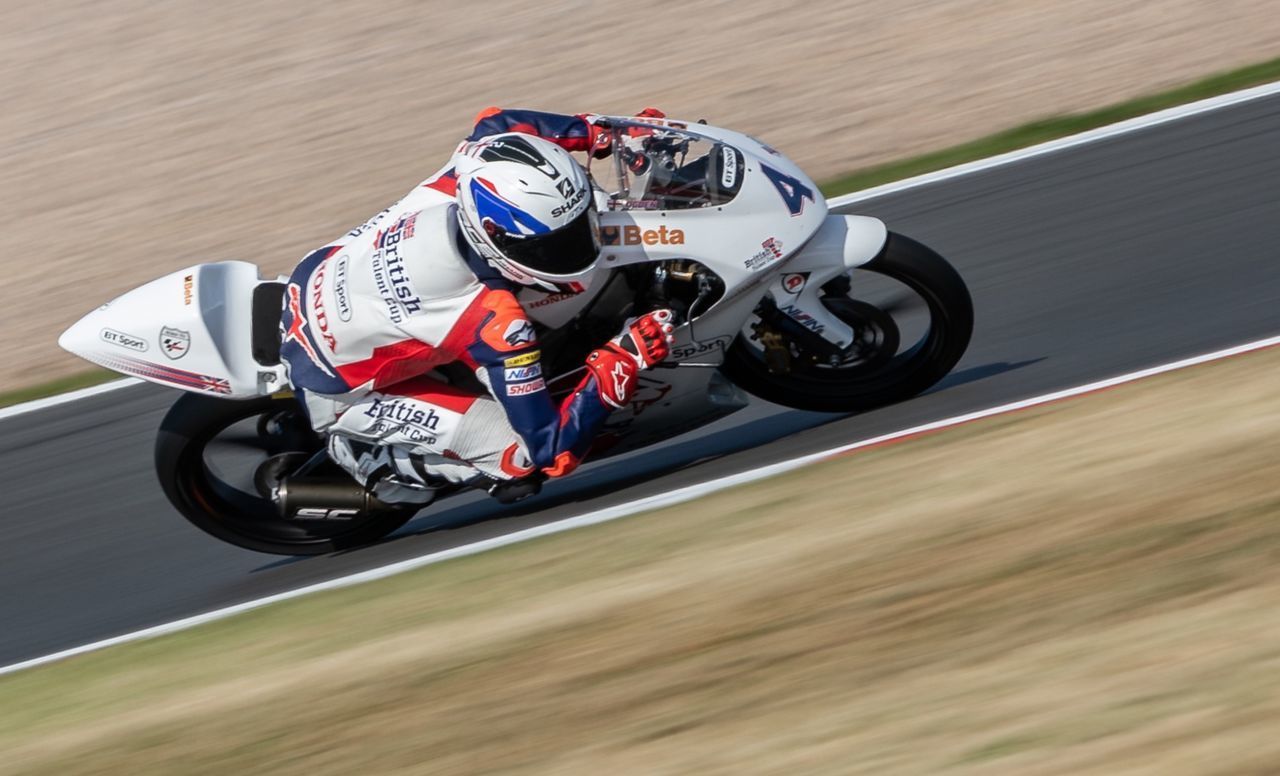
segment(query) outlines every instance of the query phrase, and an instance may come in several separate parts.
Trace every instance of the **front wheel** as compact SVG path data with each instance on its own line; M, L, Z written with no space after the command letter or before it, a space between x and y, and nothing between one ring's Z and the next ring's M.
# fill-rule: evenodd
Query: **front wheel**
M186 393L175 402L161 424L156 446L156 470L168 500L195 526L219 539L249 550L282 555L318 555L375 542L405 524L415 513L417 508L395 507L351 518L302 520L282 517L269 493L270 481L316 455L322 448L321 440L314 433L293 396L271 396L239 401Z
M838 355L807 350L810 343L792 341L762 320L751 336L740 335L728 351L722 370L734 383L760 398L797 409L837 412L860 412L910 398L933 386L957 364L969 344L974 324L971 296L959 274L941 255L913 239L891 232L877 258L824 286L823 305L855 331L854 344Z

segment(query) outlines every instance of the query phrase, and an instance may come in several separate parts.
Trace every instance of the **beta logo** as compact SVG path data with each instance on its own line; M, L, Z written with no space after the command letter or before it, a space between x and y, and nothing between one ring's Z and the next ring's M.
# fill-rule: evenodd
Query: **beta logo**
M651 229L642 229L635 225L626 225L620 228L616 226L603 227L600 232L603 245L685 245L685 232L681 229L668 229L664 224L655 230Z
M194 279L193 275L186 275L183 279L183 300L184 306L189 306L192 304L194 295Z
M531 381L506 385L506 395L511 396L520 396L532 394L541 391L545 389L545 381L540 378Z

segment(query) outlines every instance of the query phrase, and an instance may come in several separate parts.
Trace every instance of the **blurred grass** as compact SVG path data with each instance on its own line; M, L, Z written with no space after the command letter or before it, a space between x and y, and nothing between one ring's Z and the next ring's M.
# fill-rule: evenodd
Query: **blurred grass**
M894 181L982 159L1097 128L1180 105L1275 81L1280 79L1280 57L1269 61L1209 77L1182 87L1083 113L1043 119L992 135L909 159L888 163L852 173L820 185L824 195L831 196L866 189Z
M272 772L286 776L363 773L943 773L1182 774L1267 772L1280 758L1280 609L1280 350L1274 349L870 451L638 518L571 532L252 612L221 623L0 678L0 774Z
M1213 76L1179 88L1086 113L1046 119L935 152L858 171L822 184L820 189L828 197L865 189L882 184L1011 151L1182 104L1273 81L1280 80L1280 58ZM51 382L0 394L0 408L105 382L120 376L113 372L96 369Z
M94 369L26 388L0 393L0 408L97 385L119 379L124 379L123 375L106 369L94 368Z

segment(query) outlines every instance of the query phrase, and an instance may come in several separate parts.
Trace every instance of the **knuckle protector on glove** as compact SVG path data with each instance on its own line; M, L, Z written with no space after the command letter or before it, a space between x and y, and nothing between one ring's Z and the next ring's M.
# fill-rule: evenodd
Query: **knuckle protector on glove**
M642 369L651 367L665 359L669 354L669 346L673 340L674 315L670 310L660 309L646 314L630 322L622 334L611 343L635 357L638 367Z

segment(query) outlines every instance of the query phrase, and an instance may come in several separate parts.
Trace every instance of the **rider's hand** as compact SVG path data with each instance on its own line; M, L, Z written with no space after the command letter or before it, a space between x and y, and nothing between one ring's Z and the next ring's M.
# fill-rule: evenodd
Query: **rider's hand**
M674 339L674 313L668 309L659 309L627 322L623 331L606 345L630 355L635 361L638 369L648 369L665 359L669 353L669 347Z
M589 141L590 149L589 154L596 159L604 159L611 155L613 148L613 135L604 127L603 117L596 114L578 114L587 123L590 135ZM639 118L666 119L666 114L662 111L653 107L646 107L634 115ZM647 134L647 130L633 128L628 130L628 134L634 137ZM643 171L633 169L639 175Z
M669 355L669 347L673 340L674 313L667 309L659 309L628 322L622 333L602 347L589 354L586 365L595 376L601 400L606 406L616 409L627 405L634 391L638 372L656 365Z
M601 159L608 157L612 152L612 135L607 128L607 121L599 114L577 114L587 124L589 135L589 154L592 158Z

